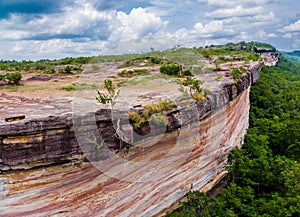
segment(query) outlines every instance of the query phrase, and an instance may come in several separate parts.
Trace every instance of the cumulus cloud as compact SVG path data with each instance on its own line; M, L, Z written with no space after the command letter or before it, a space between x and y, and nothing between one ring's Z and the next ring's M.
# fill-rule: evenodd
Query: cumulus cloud
M117 12L116 17L116 21L112 24L111 29L113 33L111 38L114 42L117 39L122 39L122 41L146 36L153 35L164 28L169 23L166 21L162 21L160 17L152 13L148 12L144 9L139 7L140 8L135 8L128 14L121 11Z
M231 41L252 40L260 40L270 42L278 42L290 47L299 44L296 40L299 36L300 28L300 20L294 21L300 8L297 0L288 0L284 2L276 0L189 0L184 2L177 0L172 1L168 0L164 1L154 0L150 2L145 0L112 1L100 0L66 0L62 1L56 0L1 0L0 5L0 44L1 48L0 59L8 56L13 58L22 56L39 58L87 55L96 55L106 49L116 50L121 47L125 51L132 52L140 50L144 47L166 48L166 45L172 46L179 44L183 46L204 46L209 44L226 43ZM294 20L285 26L282 25L290 20ZM290 43L282 43L286 40Z
M10 15L9 19L0 20L0 41L16 41L17 43L11 48L11 52L20 53L30 49L35 50L35 52L41 54L48 50L50 56L52 52L64 53L67 51L74 54L85 53L92 53L94 48L98 48L98 52L110 46L115 45L123 41L149 36L153 36L167 26L168 22L163 20L158 16L142 8L133 8L128 14L121 11L111 10L99 11L93 2L86 0L77 0L75 5L71 5L65 6L61 12L53 14L42 14L38 16L28 18L28 15L18 13Z
M5 29L8 33L11 32L13 36L10 40L44 40L58 38L67 38L84 37L101 39L102 38L107 38L107 22L113 19L111 12L99 12L93 8L91 4L86 3L86 4L75 7L65 7L63 13L51 14L44 14L35 18L28 20L23 15L19 14L12 15L9 20L4 20L0 22L1 26L0 29ZM0 39L7 39L8 41L9 34L0 35Z
M192 29L188 29L184 28L180 29L175 32L174 37L178 40L185 42L195 42L200 40L213 39L218 39L223 37L224 38L233 36L235 33L231 28L227 28L224 24L224 20L215 20L204 24L200 23L202 22L197 22L193 27Z
M129 14L119 11L97 11L91 3L83 3L76 7L65 7L63 13L52 15L45 14L37 18L26 21L24 20L22 15L17 14L12 16L8 20L0 21L1 26L0 29L6 30L4 34L0 35L0 39L13 40L39 40L56 39L88 38L92 40L113 40L114 42L120 40L127 40L138 37L141 37L154 34L165 27L168 23L166 21L162 21L159 17L149 12L142 8L134 8Z
M194 27L194 32L198 34L205 37L209 37L213 36L213 35L224 31L224 27L223 23L225 23L221 20L217 20L210 22L205 25L204 25L200 22L195 24Z
M297 21L283 28L283 31L286 32L300 32L300 20Z

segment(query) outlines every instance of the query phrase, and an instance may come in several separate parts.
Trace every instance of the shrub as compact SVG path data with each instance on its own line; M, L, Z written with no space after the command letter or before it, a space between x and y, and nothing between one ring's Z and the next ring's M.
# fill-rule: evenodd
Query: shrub
M141 125L150 121L152 121L157 124L161 124L168 125L168 117L162 113L165 110L169 110L176 106L175 102L171 102L166 100L161 100L157 103L155 103L149 104L144 107L144 111L142 113L138 113L135 111L129 111L129 114L128 114L130 122L133 126L134 129L138 129Z
M185 80L181 83L185 86L188 86L193 85L191 86L195 85L193 86L198 86L203 83L201 81L194 78L189 78Z
M189 88L189 94L192 98L198 102L205 100L207 98L205 97L207 94L207 90L203 91L203 87L202 89L200 85L204 83L203 82L197 79L193 78L190 78L183 81L182 84L183 85ZM183 92L186 96L187 92L184 88L183 88L179 89L179 91Z
M62 90L69 91L75 91L77 86L77 84L73 83L73 84L59 88Z
M150 72L146 69L137 69L126 71L125 69L118 73L118 76L123 77L128 77L130 78L135 76L144 74L148 74Z
M160 68L160 73L174 76L180 76L181 68L178 64L174 64L174 63L172 64L163 64Z
M12 84L19 85L22 78L22 74L19 72L14 72L12 73L7 73L4 75L0 75L0 80L4 80L5 81L9 84Z
M134 130L135 129L139 128L142 124L146 122L146 119L141 115L135 111L129 111L129 114L128 114L130 122L133 126Z
M231 72L231 76L235 79L238 79L241 74L242 74L240 70L237 68L233 68Z
M145 106L145 107L147 110L149 114L149 116L152 114L161 112L161 111L165 110L169 110L176 106L177 105L173 102L172 102L165 100L161 100L157 103L153 103Z
M152 57L150 57L150 61L155 64L160 64L162 61L160 58Z
M104 80L104 88L107 90L108 94L103 94L105 93L100 92L100 90L96 91L98 92L98 96L95 98L102 104L113 103L113 100L116 96L117 95L115 91L115 88L111 80L107 79L108 80Z
M186 76L194 76L192 72L189 70L187 70L183 72L183 75Z
M220 76L220 75L216 77L215 80L218 81L221 79L222 79L223 76Z
M191 95L193 99L197 101L198 102L200 102L206 100L206 97L200 93L196 92L193 92L195 93L191 93L193 94Z
M69 74L74 74L72 73L73 67L69 65L68 65L64 68L64 73Z
M246 72L247 72L247 70L244 66L240 66L239 69L239 71L243 73Z

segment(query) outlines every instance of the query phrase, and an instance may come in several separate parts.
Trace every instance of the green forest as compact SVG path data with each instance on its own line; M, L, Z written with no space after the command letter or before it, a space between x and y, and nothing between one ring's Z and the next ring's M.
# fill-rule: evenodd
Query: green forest
M233 216L296 217L300 216L300 99L300 65L281 57L276 67L264 67L259 80L256 84L252 86L251 93L250 127L248 129L243 148L234 150L230 153L227 168L231 181L226 187L217 189L213 196L208 196L202 192L195 191L187 194L188 202L183 202L180 208L166 215L169 217L207 216Z
M299 50L297 51L298 50L291 52L282 52L282 55L289 60L299 63L300 63L300 52Z

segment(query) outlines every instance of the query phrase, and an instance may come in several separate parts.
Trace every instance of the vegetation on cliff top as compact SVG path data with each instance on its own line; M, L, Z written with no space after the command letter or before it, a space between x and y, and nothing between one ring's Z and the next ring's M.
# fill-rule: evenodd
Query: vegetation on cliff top
M57 60L42 59L37 61L24 60L22 61L16 61L0 60L0 71L37 71L50 74L58 72L63 73L68 73L77 71L81 71L81 67L82 65L106 62L124 62L125 66L138 64L142 62L150 64L159 64L178 63L184 66L191 66L195 64L199 64L199 58L209 58L213 56L219 56L221 61L227 61L226 56L232 56L242 60L251 60L256 61L259 57L253 52L254 48L264 47L273 48L272 45L256 42L241 42L236 44L230 43L226 45L213 45L202 48L186 48L174 47L174 48L162 51L158 50L154 50L150 52L139 54L108 55L104 56L80 57L75 58L69 57ZM66 66L58 70L57 66Z
M250 127L247 133L244 144L242 149L238 149L231 152L229 158L228 170L233 180L226 188L216 190L216 197L208 197L204 193L196 192L187 193L188 201L183 203L179 209L167 215L168 217L175 216L247 216L278 216L287 217L300 216L300 127L300 65L281 58L277 66L272 68L266 67L263 68L260 79L256 84L252 86L251 93Z

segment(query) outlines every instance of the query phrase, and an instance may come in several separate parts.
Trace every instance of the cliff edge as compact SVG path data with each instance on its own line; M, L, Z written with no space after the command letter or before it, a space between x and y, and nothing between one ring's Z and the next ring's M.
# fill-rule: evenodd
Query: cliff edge
M163 112L168 122L163 130L157 130L148 124L136 131L128 121L124 123L113 115L120 112L117 108L113 113L110 109L104 108L74 115L74 102L68 98L59 98L47 100L23 98L2 94L1 106L7 119L0 121L0 167L3 174L0 174L2 192L0 196L1 200L0 216L34 215L45 216L53 215L64 216L72 215L107 216L145 216L158 215L182 198L190 190L209 191L226 173L225 168L228 154L233 148L241 146L248 125L249 109L249 93L251 85L258 80L262 62L250 62L246 67L246 71L237 79L233 79L228 72L226 64L222 66L224 70L195 76L205 82L204 87L210 90L205 100L178 105ZM142 110L142 105L134 105L134 111ZM39 168L48 164L55 166ZM150 100L157 97L152 94ZM216 75L223 78L216 80ZM148 132L149 127L153 134Z

